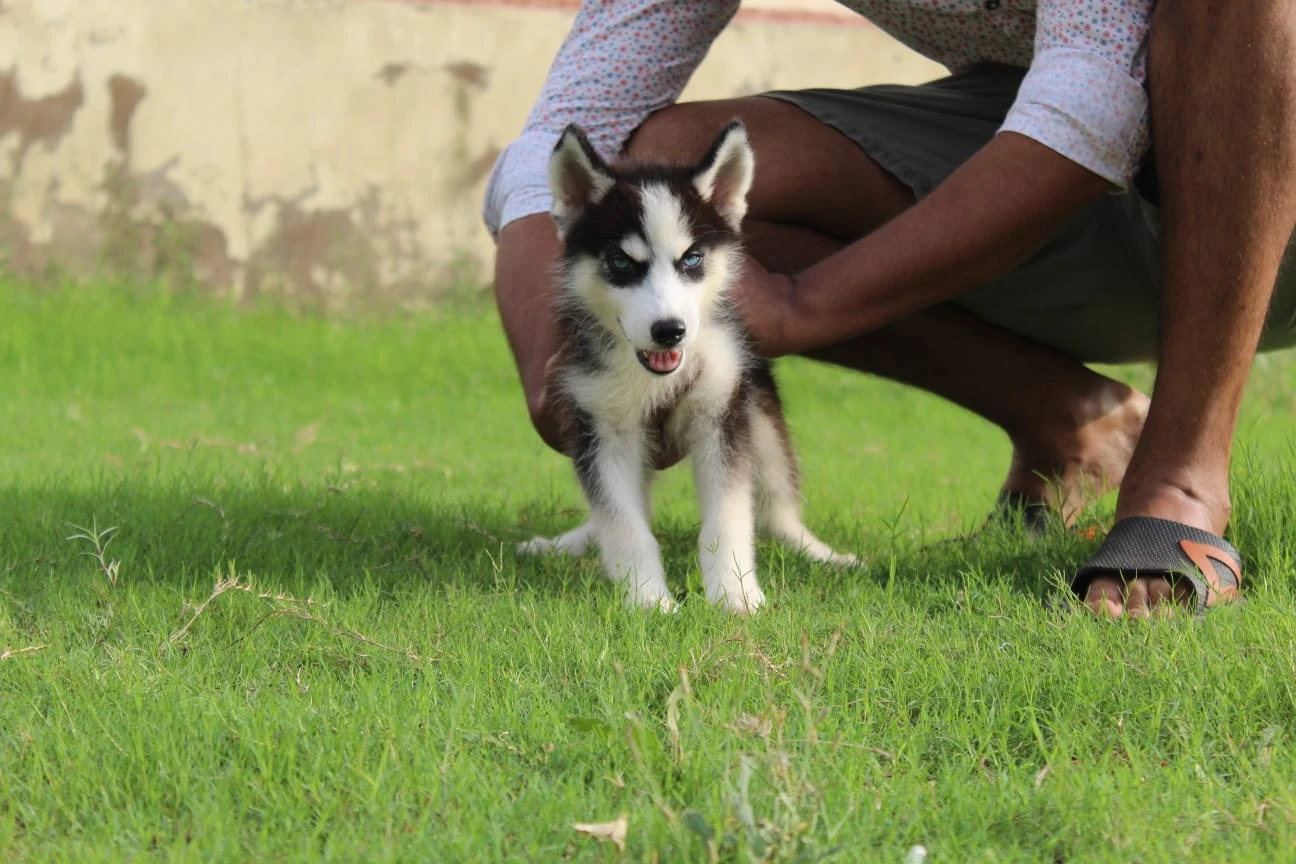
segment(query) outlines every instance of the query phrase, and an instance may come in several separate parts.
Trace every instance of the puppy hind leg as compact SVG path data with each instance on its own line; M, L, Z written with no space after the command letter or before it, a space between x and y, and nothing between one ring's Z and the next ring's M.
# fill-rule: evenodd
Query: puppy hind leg
M593 536L593 522L587 521L579 526L554 538L537 537L519 544L517 550L519 554L530 556L552 554L563 554L573 557L581 557L586 553Z
M762 530L813 560L839 566L857 566L861 563L858 557L837 552L813 534L803 521L798 468L782 421L761 410L753 411L753 449L759 481L758 522Z
M537 537L519 544L518 549L519 553L529 555L554 554L564 554L574 557L582 557L588 550L594 539L594 528L592 520L553 538ZM647 468L644 473L643 506L646 519L651 523L652 509L652 500L651 489L656 472Z

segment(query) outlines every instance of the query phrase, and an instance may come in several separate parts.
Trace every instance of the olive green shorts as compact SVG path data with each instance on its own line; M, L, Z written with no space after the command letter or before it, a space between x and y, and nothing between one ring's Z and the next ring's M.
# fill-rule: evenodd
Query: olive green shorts
M1158 207L1137 187L1123 193L1106 195L1081 210L1050 242L1022 264L954 301L984 320L1060 350L1086 363L1152 362L1156 357L1159 323ZM791 103L855 141L869 156L921 199L995 135L1015 98L1025 70L987 65L917 86L885 85L848 89L814 89L763 93ZM1296 273L1292 246L1276 287L1260 350L1269 351L1296 345Z

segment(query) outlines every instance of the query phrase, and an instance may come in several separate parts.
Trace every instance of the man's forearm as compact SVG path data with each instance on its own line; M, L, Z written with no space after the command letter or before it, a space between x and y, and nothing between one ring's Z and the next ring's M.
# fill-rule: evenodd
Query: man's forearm
M521 218L506 225L500 232L495 267L495 294L502 325L511 348L525 394L531 419L541 437L552 448L562 450L561 432L556 418L545 403L545 381L548 362L559 348L559 335L551 309L554 287L553 268L559 258L560 246L551 217L546 213Z
M795 276L789 289L791 309L781 322L771 322L770 353L790 354L834 344L884 326L917 311L961 295L1014 266L1044 244L1078 208L1111 188L1105 180L1040 144L1010 132L995 138L929 195L884 226Z

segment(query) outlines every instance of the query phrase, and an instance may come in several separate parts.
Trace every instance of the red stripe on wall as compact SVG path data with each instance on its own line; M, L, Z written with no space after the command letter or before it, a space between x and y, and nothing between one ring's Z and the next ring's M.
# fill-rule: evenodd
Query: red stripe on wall
M763 7L739 8L734 21L753 23L778 23L853 28L868 28L874 26L859 14L825 12L797 9L786 9ZM581 0L386 0L413 5L448 5L510 8L575 12L581 4Z

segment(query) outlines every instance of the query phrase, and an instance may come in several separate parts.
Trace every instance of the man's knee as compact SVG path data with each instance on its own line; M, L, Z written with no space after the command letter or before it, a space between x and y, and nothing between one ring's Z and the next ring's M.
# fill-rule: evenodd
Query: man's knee
M1232 43L1239 48L1249 48L1255 35L1262 33L1272 36L1296 34L1296 5L1287 0L1255 0L1241 4L1233 0L1159 0L1154 9L1149 29L1149 42L1152 53L1172 54L1183 62L1200 63L1204 56ZM1251 55L1262 65L1267 62L1292 64L1291 55L1285 52L1275 54L1259 51Z
M653 113L632 132L625 143L625 153L631 160L674 163L690 163L700 159L727 123L736 118L743 119L743 99L678 103L668 106Z

